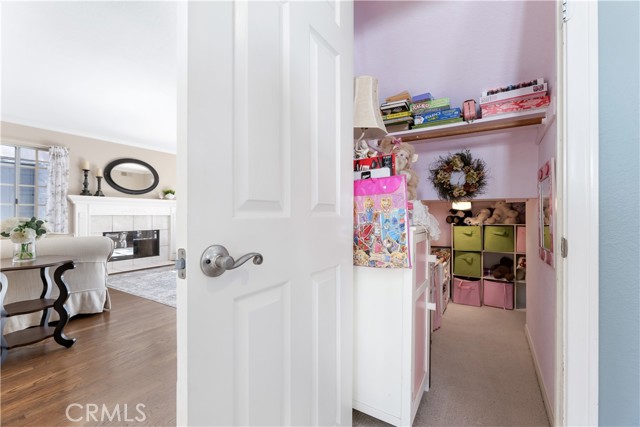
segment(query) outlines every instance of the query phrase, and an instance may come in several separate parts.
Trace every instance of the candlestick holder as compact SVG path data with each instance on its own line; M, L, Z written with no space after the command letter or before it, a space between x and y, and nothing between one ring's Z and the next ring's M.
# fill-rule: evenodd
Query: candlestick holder
M83 185L83 189L80 195L86 195L90 196L92 194L91 193L88 188L89 184L88 179L88 175L89 169L83 169L84 178Z
M103 197L105 196L101 189L101 182L103 177L99 176L96 177L97 181L97 190L94 196L99 196Z

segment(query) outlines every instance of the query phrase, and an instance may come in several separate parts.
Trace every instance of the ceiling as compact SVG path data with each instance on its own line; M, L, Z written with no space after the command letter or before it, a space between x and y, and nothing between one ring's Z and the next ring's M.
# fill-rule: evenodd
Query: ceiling
M176 151L177 75L176 46L176 2L17 2L2 1L2 52L1 99L1 117L3 121L63 132L168 152Z

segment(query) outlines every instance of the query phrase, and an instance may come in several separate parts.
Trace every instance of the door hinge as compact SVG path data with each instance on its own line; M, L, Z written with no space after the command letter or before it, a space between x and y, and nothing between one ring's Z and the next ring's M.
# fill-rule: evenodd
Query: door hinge
M562 9L562 21L566 23L569 19L568 14L568 0L563 0L561 5Z
M563 237L562 239L561 237L561 243L560 247L561 251L561 255L564 259L565 258L567 257L568 249L568 243L567 239Z
M177 252L177 259L175 263L175 266L178 272L178 278L183 279L187 278L186 277L186 250L182 248L179 248Z

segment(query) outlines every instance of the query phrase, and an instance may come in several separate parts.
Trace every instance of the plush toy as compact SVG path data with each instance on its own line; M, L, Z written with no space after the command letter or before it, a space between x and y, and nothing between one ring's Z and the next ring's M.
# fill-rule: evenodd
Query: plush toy
M466 218L464 221L466 225L483 225L487 219L491 216L491 213L489 209L483 208L485 209L481 209L477 216L473 217Z
M526 276L526 257L521 257L518 259L518 263L516 269L516 275L515 273L516 280L525 280Z
M517 224L519 214L517 211L513 210L509 210L507 211L506 212L506 216L502 221L503 224Z
M385 137L380 142L378 147L380 152L384 154L395 153L395 162L396 174L402 174L406 175L408 200L416 200L417 196L417 187L419 182L419 178L416 172L412 168L412 164L416 162L418 157L416 153L413 145L403 142L399 138Z
M512 281L515 276L513 272L513 260L507 257L503 257L500 259L500 263L491 267L491 274L494 278L499 279L504 279L508 281Z
M450 224L459 225L467 225L466 220L471 217L472 213L468 210L464 210L450 209L449 211L450 215L446 217L446 222Z
M358 142L354 143L354 159L364 159L369 157L373 157L377 155L377 152L369 146L365 139L363 139Z
M493 212L490 218L485 221L485 224L516 224L519 215L518 211L511 209L510 205L504 201L496 201L492 207L493 208Z

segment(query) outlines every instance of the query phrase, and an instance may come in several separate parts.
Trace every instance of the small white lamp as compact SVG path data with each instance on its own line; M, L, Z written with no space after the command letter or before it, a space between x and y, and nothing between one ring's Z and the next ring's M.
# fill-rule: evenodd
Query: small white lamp
M355 80L354 109L354 138L358 138L355 144L355 148L358 149L363 138L372 139L384 137L387 133L380 112L378 96L378 82L376 78L369 76L357 76Z

